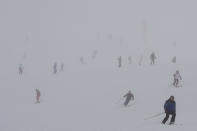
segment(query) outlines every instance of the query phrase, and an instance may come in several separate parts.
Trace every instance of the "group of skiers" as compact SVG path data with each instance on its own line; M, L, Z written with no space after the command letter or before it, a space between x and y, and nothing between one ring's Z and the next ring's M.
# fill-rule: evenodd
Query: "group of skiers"
M171 120L169 124L174 124L176 115L176 104L174 96L169 96L171 97L167 100L166 101L164 105L164 108L166 115L162 122L162 124L165 124L169 117L169 115L172 115ZM178 87L180 86L179 83L182 78L178 70L176 70L176 71L173 75L173 86ZM125 99L124 106L127 107L130 101L134 101L134 96L129 89L128 93L127 93L123 96ZM150 64L153 65L155 64L155 59L157 58L154 52L150 54ZM35 89L36 93L36 103L40 103L40 99L41 93L39 89ZM53 74L56 74L58 71L58 66L56 62L55 62L53 66ZM23 73L24 68L22 64L20 64L18 70L19 70L19 74L22 75ZM121 55L118 59L118 63L119 63L118 67L120 68L122 65L122 59ZM64 69L64 65L62 62L60 66L60 71L63 71ZM132 63L132 59L130 55L128 58L130 64ZM176 62L176 57L174 57L172 61L172 62ZM81 60L83 64L83 60L81 58Z
M171 119L169 124L172 125L170 124L174 124L176 115L176 104L174 96L170 96L170 98L165 102L164 107L165 113L166 115L162 122L162 124L165 124L169 117L169 115L172 115ZM174 79L173 84L174 87L179 87L180 85L179 81L183 79L182 78L178 70L176 70L176 71L173 75Z
M19 75L22 75L24 71L24 67L23 64L20 64L18 68L18 71ZM58 70L58 64L55 62L53 65L53 74L57 74ZM60 66L60 70L58 71L63 72L64 70L64 63L61 63Z
M172 125L170 124L174 124L176 115L176 104L174 96L169 96L171 97L167 100L166 101L164 104L164 110L166 115L162 122L162 124L165 124L171 114L172 116L169 124ZM173 84L175 87L179 87L179 81L183 79L182 78L178 70L175 70L177 71L173 74L174 78ZM125 108L128 105L131 100L134 100L134 96L129 89L128 93L123 96L124 97L126 98L124 104Z
M153 52L152 52L149 57L150 59L150 65L154 65L157 58L156 54ZM122 56L119 56L118 59L118 67L121 68L122 66ZM139 61L139 66L143 65L142 64L143 59L143 55L141 55ZM130 56L128 56L128 60L129 62L127 63L131 64L132 62L132 57ZM171 62L174 63L176 63L176 56L173 57Z

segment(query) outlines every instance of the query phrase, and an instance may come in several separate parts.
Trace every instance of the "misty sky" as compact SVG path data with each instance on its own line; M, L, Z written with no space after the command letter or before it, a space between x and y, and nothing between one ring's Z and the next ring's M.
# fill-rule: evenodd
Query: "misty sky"
M196 6L197 2L193 0L114 0L0 0L0 58L3 65L15 64L16 66L23 61L22 58L25 51L29 58L29 62L34 64L42 62L45 63L51 63L57 60L61 61L78 59L78 57L91 55L91 54L96 48L103 57L115 58L120 55L139 57L139 55L149 55L153 50L159 55L161 59L167 59L174 55L179 55L183 59L187 60L191 55L195 59L196 45L197 41L195 35L197 34L196 27L197 20L196 11ZM176 47L173 45L176 41Z

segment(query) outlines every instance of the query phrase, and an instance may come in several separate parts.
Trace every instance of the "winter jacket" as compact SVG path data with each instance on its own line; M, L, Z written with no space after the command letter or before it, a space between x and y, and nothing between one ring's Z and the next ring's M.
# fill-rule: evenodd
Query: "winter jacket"
M38 90L36 90L37 96L38 97L42 96L41 95L40 91Z
M150 56L150 59L156 59L156 56L153 52Z
M180 74L179 73L175 73L174 75L174 79L178 79L182 80L182 78Z
M132 93L128 93L125 95L123 96L127 98L125 99L133 99L134 101L134 95Z
M164 109L166 113L175 113L176 111L176 102L169 99L165 102L164 107Z

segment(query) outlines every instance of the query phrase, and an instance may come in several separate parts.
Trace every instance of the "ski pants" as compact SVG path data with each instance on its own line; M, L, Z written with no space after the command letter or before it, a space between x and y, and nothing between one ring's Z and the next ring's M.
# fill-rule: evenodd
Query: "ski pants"
M164 124L165 124L169 117L169 115L172 115L170 123L174 123L175 121L176 113L174 112L169 113L167 112L165 117L163 121L161 122Z
M179 79L174 79L174 86L178 86L179 82Z
M129 99L127 98L124 103L125 106L127 106L131 99Z
M39 103L40 103L40 95L37 95L36 98L36 102Z
M153 59L151 59L151 65L155 64L155 60Z

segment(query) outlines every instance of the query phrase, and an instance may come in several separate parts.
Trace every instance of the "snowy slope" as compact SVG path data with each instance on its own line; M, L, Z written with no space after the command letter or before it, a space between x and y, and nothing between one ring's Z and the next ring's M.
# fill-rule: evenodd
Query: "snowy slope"
M190 80L196 77L190 75L188 70L184 70L184 86L178 89L175 89L170 86L169 75L170 70L173 69L173 65L167 66L160 65L139 67L130 65L132 66L123 69L111 68L103 68L84 67L83 69L75 70L54 76L52 74L46 75L33 76L25 74L22 76L12 76L1 82L1 131L12 131L10 130L20 131L27 130L32 131L37 130L41 131L66 130L89 130L87 131L96 130L108 131L111 130L115 131L124 130L137 130L141 131L152 130L178 130L176 131L192 130L196 130L196 122L194 116L197 107L193 101L196 99L195 90L195 81ZM172 94L174 95L177 103L177 116L176 123L184 125L170 126L166 126L159 124L165 115L149 120L144 120L144 118L163 112L163 102ZM135 94L136 102L133 106L125 108L121 105L125 100L121 97L130 89ZM35 104L35 99L34 88L38 88L42 91L41 104Z
M196 52L196 24L197 20L196 13L196 1L164 0L166 1L150 0L59 0L0 0L0 57L1 61L0 76L0 101L1 105L0 116L0 131L109 131L186 131L196 131L197 127L195 116L197 108L196 99L196 85L197 71L195 70L197 65ZM177 105L177 114L176 121L177 125L173 126L165 125L160 124L165 115L148 120L143 119L162 112L164 101L174 94ZM183 77L182 88L174 88L171 86L172 80L172 75L178 68ZM135 98L135 102L131 103L130 107L124 108L123 105L124 100L123 95L129 90L133 91ZM54 62L65 63L64 71L54 75L52 74ZM149 55L153 50L158 58L154 66L149 65ZM41 104L35 104L35 87L41 90ZM20 75L17 73L19 64L24 64L24 74ZM118 68L117 59L121 55L123 59L123 67ZM171 58L177 55L177 64L171 64ZM128 56L132 56L132 64L128 64ZM143 56L142 66L139 66L139 62L140 56ZM82 56L84 59L84 64L79 63Z

